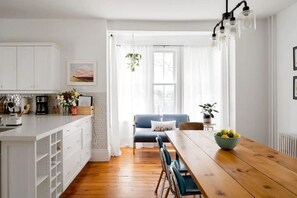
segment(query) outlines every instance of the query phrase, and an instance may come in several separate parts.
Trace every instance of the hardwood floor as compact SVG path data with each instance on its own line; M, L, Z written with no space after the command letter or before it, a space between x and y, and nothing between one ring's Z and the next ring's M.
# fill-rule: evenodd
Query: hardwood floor
M105 198L153 198L157 197L154 193L155 188L161 171L161 167L158 150L157 148L149 148L137 149L134 157L131 148L121 148L122 154L120 157L112 157L111 162L89 162L62 195L63 198L96 198L100 197ZM174 152L170 152L174 156ZM159 188L161 190L161 184Z

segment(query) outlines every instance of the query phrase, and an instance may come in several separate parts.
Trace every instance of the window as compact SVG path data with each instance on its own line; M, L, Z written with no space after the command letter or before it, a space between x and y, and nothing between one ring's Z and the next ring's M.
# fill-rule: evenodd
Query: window
M153 52L153 68L154 74L153 81L154 101L153 99L154 111L156 113L173 113L177 112L178 102L177 96L178 88L178 80L177 76L178 66L177 62L178 49L167 49L165 50L157 50Z

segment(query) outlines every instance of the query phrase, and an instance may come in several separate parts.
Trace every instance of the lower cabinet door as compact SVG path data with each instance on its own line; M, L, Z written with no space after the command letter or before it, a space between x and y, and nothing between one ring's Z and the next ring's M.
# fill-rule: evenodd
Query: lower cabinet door
M66 189L68 186L76 176L80 170L81 164L81 154L80 150L77 150L77 152L74 152L68 159L64 161L63 172L63 190L67 190Z
M82 166L83 166L90 160L91 156L91 142L88 142L90 143L84 145L83 148L81 155L82 162Z

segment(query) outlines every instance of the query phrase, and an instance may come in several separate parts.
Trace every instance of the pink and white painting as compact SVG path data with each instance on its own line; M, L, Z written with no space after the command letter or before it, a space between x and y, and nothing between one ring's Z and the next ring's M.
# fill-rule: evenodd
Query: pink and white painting
M69 85L95 85L96 83L96 62L86 62L70 61L72 62L68 62L68 64L67 81Z

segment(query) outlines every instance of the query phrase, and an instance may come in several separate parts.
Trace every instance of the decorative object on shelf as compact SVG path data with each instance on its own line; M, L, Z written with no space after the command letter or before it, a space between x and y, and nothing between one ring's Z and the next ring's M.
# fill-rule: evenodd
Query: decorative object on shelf
M242 28L243 30L252 28L256 29L256 19L254 11L250 9L245 0L244 0L239 3L230 11L228 11L228 0L226 0L226 12L222 14L222 18L214 27L212 36L213 46L218 46L216 45L222 46L223 44L227 44L229 39L233 39L237 36L236 35L240 36L241 30ZM244 5L242 12L238 15L238 19L236 20L234 16L234 11L242 5L243 3ZM220 26L219 31L215 31L218 26Z
M297 70L297 46L295 47L293 47L293 69L296 70Z
M293 99L295 99L296 101L297 97L297 76L293 76Z
M137 66L138 68L140 64L139 63L142 57L142 55L138 53L135 53L134 50L134 36L132 33L132 43L131 45L132 53L129 53L124 57L127 58L129 62L127 63L128 65L127 69L128 68L133 72L134 72Z
M66 91L60 94L58 94L56 98L60 106L62 107L63 115L70 115L71 113L72 106L77 106L77 102L80 94L78 93L76 89L74 89L70 91Z
M67 64L67 84L70 85L96 85L96 61L68 61Z
M211 123L211 118L214 118L214 114L212 113L216 112L214 113L219 113L219 111L215 110L214 107L217 103L216 102L212 104L208 103L201 105L199 105L202 109L201 113L203 113L203 122L206 123Z
M92 106L93 102L93 97L91 96L79 96L79 99L78 106Z
M239 142L240 140L240 134L235 132L235 131L231 129L229 130L223 129L219 132L214 134L215 140L216 142L222 149L229 150L233 149Z

